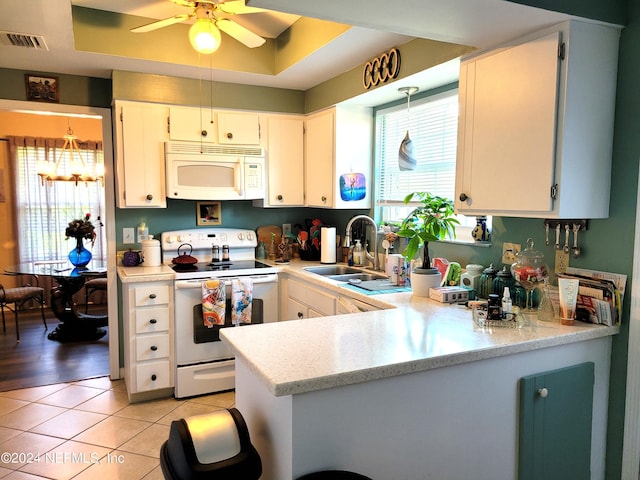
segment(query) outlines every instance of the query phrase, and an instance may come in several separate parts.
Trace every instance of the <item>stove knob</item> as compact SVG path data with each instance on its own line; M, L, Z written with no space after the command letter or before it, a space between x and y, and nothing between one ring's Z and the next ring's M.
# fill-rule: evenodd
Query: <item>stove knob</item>
M239 234L238 232L238 239L242 241L244 239L244 235L241 231Z
M247 232L247 240L252 241L254 237L252 232Z
M176 237L173 235L169 235L166 239L166 243L171 244L176 242Z

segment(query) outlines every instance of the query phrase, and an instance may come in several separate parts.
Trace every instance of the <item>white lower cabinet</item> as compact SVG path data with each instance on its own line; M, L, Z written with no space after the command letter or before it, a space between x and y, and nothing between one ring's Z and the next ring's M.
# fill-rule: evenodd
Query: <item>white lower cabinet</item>
M159 281L123 284L124 361L125 381L130 401L143 400L168 396L174 384L173 371L174 356L173 349L173 289L170 281Z
M336 306L337 296L334 292L317 287L309 287L308 283L290 278L285 278L282 283L283 287L281 293L282 309L281 307L282 317L280 320L291 320L327 316L336 314Z

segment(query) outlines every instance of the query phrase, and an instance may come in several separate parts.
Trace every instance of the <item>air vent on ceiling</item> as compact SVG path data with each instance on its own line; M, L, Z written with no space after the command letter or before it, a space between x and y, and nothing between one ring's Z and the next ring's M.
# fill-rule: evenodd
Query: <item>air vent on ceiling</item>
M0 45L24 47L28 48L48 50L44 37L40 35L24 34L5 31L0 31Z

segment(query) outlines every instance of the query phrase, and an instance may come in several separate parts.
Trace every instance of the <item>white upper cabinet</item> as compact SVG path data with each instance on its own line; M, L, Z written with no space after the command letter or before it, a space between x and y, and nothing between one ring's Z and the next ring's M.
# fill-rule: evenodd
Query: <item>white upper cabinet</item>
M170 106L169 132L171 140L188 141L201 141L231 145L260 145L260 129L258 113L246 112L226 112L209 108Z
M217 121L218 143L222 144L245 145L256 145L260 144L260 132L259 115L256 113L241 113L223 112L219 111L217 114Z
M167 128L168 108L164 105L136 102L116 101L114 107L116 151L117 189L117 207L122 208L134 208L149 207L166 208L164 153L164 143L167 139Z
M373 118L371 108L337 106L308 116L305 122L305 206L315 207L345 209L370 208L372 195L372 140Z
M261 117L261 122L266 125L267 179L267 192L265 200L255 200L253 205L267 207L281 207L304 206L304 115L266 115Z
M609 196L619 29L611 27L575 21L569 21L492 51L469 57L461 62L459 89L460 105L455 205L458 212L467 215L491 214L496 215L541 218L606 218L609 213Z

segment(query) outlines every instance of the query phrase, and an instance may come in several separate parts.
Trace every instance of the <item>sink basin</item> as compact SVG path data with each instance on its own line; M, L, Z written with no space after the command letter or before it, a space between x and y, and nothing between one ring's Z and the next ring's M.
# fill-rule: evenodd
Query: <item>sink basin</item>
M392 290L396 291L403 288L391 283L391 281L387 278L378 277L371 280L361 281L356 283L352 283L353 286L369 292L374 292L383 293L386 291Z
M347 273L349 274L335 275L330 275L327 277L334 280L354 283L361 281L368 281L378 279L386 279L387 277L382 275L367 273Z
M332 276L348 274L357 274L361 273L361 269L359 269L343 265L331 265L327 266L309 267L304 269L309 272L324 276Z

